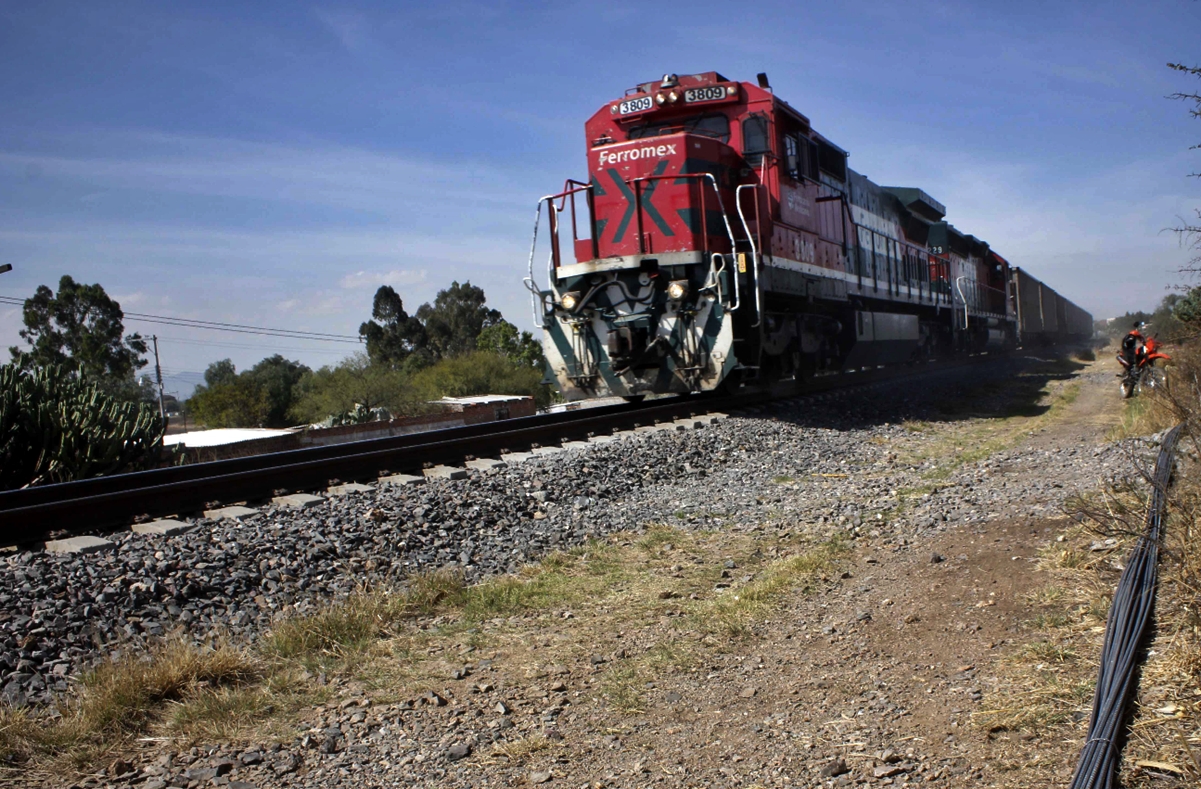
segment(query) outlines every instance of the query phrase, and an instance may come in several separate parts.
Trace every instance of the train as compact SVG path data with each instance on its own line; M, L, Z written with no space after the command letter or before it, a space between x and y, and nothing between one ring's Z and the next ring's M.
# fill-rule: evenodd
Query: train
M535 323L541 326L548 373L568 401L613 396L634 400L653 394L730 391L889 365L1087 339L1092 330L1092 316L995 252L988 243L946 222L947 207L918 187L881 186L848 167L848 152L815 130L807 117L775 95L764 73L754 83L731 81L715 71L689 75L670 75L630 88L586 120L588 178L566 180L562 190L539 199L525 285L530 290ZM539 232L547 227L547 287L538 284Z

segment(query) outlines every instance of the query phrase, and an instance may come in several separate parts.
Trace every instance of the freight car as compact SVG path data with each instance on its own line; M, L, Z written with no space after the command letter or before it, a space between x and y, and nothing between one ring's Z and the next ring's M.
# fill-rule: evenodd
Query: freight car
M1011 301L1014 309L1018 340L1023 345L1047 345L1085 341L1093 335L1093 320L1091 314L1066 299L1019 267L1013 267L1011 271Z
M946 207L919 188L882 186L847 167L848 152L812 128L809 119L774 94L763 74L756 84L730 81L715 71L642 83L599 109L585 124L589 177L539 201L526 284L533 296L535 322L542 326L549 372L569 401L612 394L634 399L650 393L687 393L774 382L949 355L1015 347L1020 339L1009 264L983 241L945 222ZM536 284L534 265L544 209L549 225L548 288Z

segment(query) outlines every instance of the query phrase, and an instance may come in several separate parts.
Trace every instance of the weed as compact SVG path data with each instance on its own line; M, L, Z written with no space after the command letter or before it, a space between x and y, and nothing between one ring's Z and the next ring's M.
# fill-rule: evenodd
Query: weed
M643 696L645 681L635 667L630 665L619 665L607 671L602 679L600 693L614 710L627 714L636 714L644 711Z
M676 544L683 532L669 526L657 525L649 527L645 535L637 541L638 546L643 550L649 553L668 543Z
M1019 653L1021 659L1031 662L1056 663L1064 663L1075 659L1076 653L1074 649L1047 641L1037 641L1024 646Z
M1063 602L1067 593L1063 587L1056 584L1049 584L1026 595L1026 599L1035 605L1044 606L1050 606L1059 604Z
M82 678L79 694L60 706L61 717L50 721L22 710L0 708L0 752L9 762L39 759L52 763L61 760L78 767L93 761L115 745L145 730L161 713L164 702L184 702L201 696L244 687L262 676L262 666L243 651L224 646L205 648L172 641L143 656L130 656L100 666Z
M751 635L750 621L781 602L783 595L796 589L807 590L815 578L837 558L845 554L848 548L844 540L837 537L806 552L781 559L766 566L754 580L744 586L729 591L715 600L707 610L694 612L698 627L707 632L720 634L732 639L741 640Z
M542 735L533 735L518 740L502 742L494 745L491 751L492 757L501 757L512 763L518 763L524 761L534 754L552 747L551 741Z
M298 616L281 621L268 636L262 648L269 656L289 660L297 660L310 669L324 670L366 648L392 624L397 612L387 595L380 593L358 593L313 613Z
M1050 613L1039 613L1029 623L1034 629L1041 630L1051 630L1065 627L1071 623L1071 619L1065 614L1056 612Z

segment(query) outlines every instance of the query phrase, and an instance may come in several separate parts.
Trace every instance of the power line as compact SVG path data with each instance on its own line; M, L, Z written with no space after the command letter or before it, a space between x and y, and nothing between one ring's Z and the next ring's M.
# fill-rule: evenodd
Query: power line
M361 337L355 336L266 327L193 319L171 316L164 316L132 312L123 312L124 318L129 320L198 329L271 336L318 341L361 344ZM25 299L8 296L0 296L0 303L24 306Z
M347 352L341 349L321 348L311 348L284 346L277 346L266 344L250 344L227 342L218 340L210 341L206 340L159 335L160 340L169 341L173 344L265 351L288 352L323 354L334 354L341 355Z

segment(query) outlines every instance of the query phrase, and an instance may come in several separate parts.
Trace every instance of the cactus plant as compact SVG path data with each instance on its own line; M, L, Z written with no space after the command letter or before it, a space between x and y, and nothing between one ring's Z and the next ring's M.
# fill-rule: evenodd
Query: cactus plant
M18 359L13 364L0 366L0 489L13 489L39 484L68 481L152 467L159 461L165 425L155 409L146 404L119 401L101 392L95 384L57 364L22 372Z

